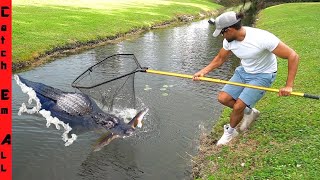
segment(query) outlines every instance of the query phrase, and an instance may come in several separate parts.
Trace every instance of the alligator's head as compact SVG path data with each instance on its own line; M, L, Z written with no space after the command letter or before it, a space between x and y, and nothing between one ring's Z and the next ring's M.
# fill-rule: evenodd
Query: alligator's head
M141 128L142 126L142 121L144 116L145 116L149 109L147 108L137 113L137 115L127 124L123 123L119 123L114 126L113 128L109 129L110 131L99 138L98 143L95 145L94 150L94 151L98 151L103 147L109 144L113 139L121 137L123 138L126 137L131 136L134 132L136 128L137 127Z
M127 125L128 126L123 129L124 136L128 136L132 135L136 128L136 127L141 128L142 126L142 121L144 116L145 116L149 109L147 108L145 108L145 109L141 111L138 113L137 114Z

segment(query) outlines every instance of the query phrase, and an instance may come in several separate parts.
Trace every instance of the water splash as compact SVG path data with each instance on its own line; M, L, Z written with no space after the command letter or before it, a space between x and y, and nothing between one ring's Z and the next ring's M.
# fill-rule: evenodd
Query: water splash
M28 103L30 106L34 100L36 104L33 108L27 108L26 104L22 102L21 108L20 106L18 114L19 116L23 113L33 114L38 113L42 115L47 121L46 126L50 127L51 124L55 125L56 129L60 130L60 124L64 129L64 131L62 135L62 139L65 143L65 147L70 145L77 139L77 135L75 134L71 134L71 138L68 137L68 133L73 129L68 125L70 124L66 124L58 119L59 118L53 117L51 116L51 112L43 109L41 111L41 105L40 101L36 96L36 92L31 88L22 83L17 75L14 75L14 78L21 89L23 93L27 94L29 96Z
M111 113L115 115L116 116L123 118L127 124L132 118L134 118L137 113L138 113L136 109L129 108L121 109L115 108Z

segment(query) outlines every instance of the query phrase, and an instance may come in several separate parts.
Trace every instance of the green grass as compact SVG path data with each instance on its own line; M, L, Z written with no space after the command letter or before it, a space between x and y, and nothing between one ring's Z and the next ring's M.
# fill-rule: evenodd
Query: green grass
M313 179L317 179L320 175L320 101L299 97L278 97L277 94L268 92L264 98L257 105L257 109L261 110L261 115L248 132L242 134L228 146L220 148L214 147L211 148L211 154L206 155L204 167L200 173L204 179ZM319 22L320 16L320 3L302 3L300 4L284 4L268 8L262 11L259 15L257 23L258 28L265 29L275 34L284 42L294 49L299 54L300 58L299 70L296 77L294 91L320 95L320 80L319 82L320 68L319 59L320 49L318 43L320 36L319 30L320 26ZM278 72L278 76L272 88L279 88L285 85L287 74L287 61L279 58L278 63L279 67ZM222 134L222 126L229 121L229 117L230 109L225 109L220 120L213 129L212 138L217 140Z
M119 1L113 0L94 0L90 1L84 0L66 0L62 1L58 0L15 0L13 4L13 63L31 61L36 58L58 48L69 47L73 45L82 44L92 41L106 40L108 38L114 38L125 34L133 30L142 29L147 29L154 25L173 20L178 15L184 14L197 15L201 12L213 11L222 7L207 0L171 0L173 1L159 0L155 1L151 0L123 0Z

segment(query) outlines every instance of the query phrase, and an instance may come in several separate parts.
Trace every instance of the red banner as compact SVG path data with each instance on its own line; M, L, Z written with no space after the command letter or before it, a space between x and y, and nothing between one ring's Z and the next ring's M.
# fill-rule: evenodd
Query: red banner
M12 180L12 146L11 142L12 132L12 86L11 82L12 72L12 4L11 0L0 0L0 144L0 180Z

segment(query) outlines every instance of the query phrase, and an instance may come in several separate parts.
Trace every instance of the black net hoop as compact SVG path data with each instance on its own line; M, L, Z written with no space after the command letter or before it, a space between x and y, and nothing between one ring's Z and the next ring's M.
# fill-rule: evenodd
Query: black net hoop
M105 59L90 67L73 81L72 87L76 88L83 93L88 95L94 99L104 107L111 111L115 108L121 109L128 108L135 108L136 104L135 92L134 85L134 77L136 72L143 71L144 68L141 67L136 58L133 54L116 54L105 58Z

